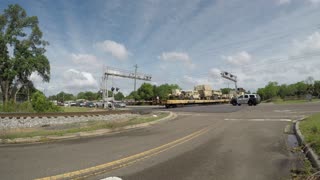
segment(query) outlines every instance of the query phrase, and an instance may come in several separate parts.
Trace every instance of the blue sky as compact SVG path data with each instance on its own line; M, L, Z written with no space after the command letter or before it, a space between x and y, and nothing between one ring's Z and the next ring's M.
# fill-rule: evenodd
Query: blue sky
M215 89L226 87L233 87L232 83L222 79L219 75L220 71L229 71L238 76L239 81L238 86L253 91L271 81L277 81L281 83L290 83L305 80L309 75L320 81L320 57L320 0L194 0L190 1L178 0L163 1L159 0L116 1L89 0L68 0L44 1L34 0L8 1L2 0L0 6L1 13L10 4L17 3L27 10L28 15L39 16L40 26L44 34L44 39L50 42L46 54L51 64L51 83L43 83L37 75L33 74L31 78L39 89L43 90L48 95L63 91L74 93L87 90L97 91L100 87L101 76L104 67L108 66L130 70L134 70L134 65L138 63L138 71L152 74L152 84L174 83L178 84L184 89L191 89L198 84L209 84ZM117 86L126 94L133 90L133 80L115 78L109 80L109 86ZM138 81L138 86L143 82Z

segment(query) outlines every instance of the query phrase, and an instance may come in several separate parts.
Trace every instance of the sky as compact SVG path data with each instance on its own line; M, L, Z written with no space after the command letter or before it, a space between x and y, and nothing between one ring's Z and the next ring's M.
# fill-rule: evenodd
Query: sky
M229 87L234 88L234 83L220 77L220 71L226 71L238 76L238 86L248 90L254 91L272 81L289 84L304 80L311 75L315 80L320 80L320 0L194 0L190 1L180 0L163 1L159 0L138 0L134 1L124 0L57 0L53 1L41 0L1 0L0 7L0 14L10 4L19 4L27 11L28 16L38 16L40 28L44 34L43 39L49 41L46 54L50 62L51 68L51 79L49 83L43 83L40 77L35 73L30 77L38 89L44 91L46 95L52 95L62 91L75 94L81 91L99 91L102 83L101 78L106 67L112 67L126 70L134 71L134 65L138 64L138 72L152 74L152 84L159 85L166 83L177 84L184 89L188 90L199 84L210 84L214 90ZM109 77L108 87L117 87L125 94L129 94L134 89L134 81L129 79ZM137 80L137 88L145 81Z

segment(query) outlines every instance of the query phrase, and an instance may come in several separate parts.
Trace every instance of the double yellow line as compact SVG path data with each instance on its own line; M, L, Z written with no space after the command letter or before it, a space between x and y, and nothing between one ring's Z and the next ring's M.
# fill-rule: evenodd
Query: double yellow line
M156 155L160 153L168 150L179 145L189 141L205 133L210 129L208 128L204 128L200 130L181 138L171 142L155 148L124 158L96 166L84 169L66 173L58 175L41 178L37 179L38 180L43 180L74 179L82 179L87 177L96 175L104 173L130 165L134 163L150 157Z

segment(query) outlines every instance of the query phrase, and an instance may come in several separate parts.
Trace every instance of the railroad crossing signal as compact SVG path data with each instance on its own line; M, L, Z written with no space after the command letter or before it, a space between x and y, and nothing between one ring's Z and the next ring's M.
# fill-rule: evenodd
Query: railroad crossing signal
M133 79L135 80L135 85L136 83L137 78L138 80L151 81L152 76L150 74L146 74L137 72L137 64L135 67L135 71L133 72L125 70L109 67L106 68L103 73L104 73L103 76L103 97L104 107L107 107L108 101L108 100L107 81L109 76L114 76L126 78ZM111 89L113 93L114 90L119 91L119 88L116 88L112 87Z
M228 72L223 71L222 73L221 71L221 76L226 79L230 80L234 82L237 82L237 76L234 75Z
M222 71L221 74L222 77L231 81L235 83L235 90L238 91L237 84L237 76L234 75L228 72L224 71Z

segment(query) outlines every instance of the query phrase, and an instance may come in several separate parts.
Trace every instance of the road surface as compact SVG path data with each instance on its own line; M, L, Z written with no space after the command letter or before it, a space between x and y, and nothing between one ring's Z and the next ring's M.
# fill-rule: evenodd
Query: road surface
M72 172L86 172L85 179L100 179L111 176L117 176L125 180L132 180L197 179L288 179L290 175L290 169L294 166L295 158L290 153L287 143L287 136L284 132L284 128L292 121L314 113L320 110L320 103L309 103L296 105L280 105L264 104L254 107L245 106L235 107L228 105L219 105L184 107L171 110L179 115L176 119L153 125L149 127L119 133L101 137L73 140L44 144L28 145L0 146L0 169L1 179L15 180L40 178L58 175L68 176Z

